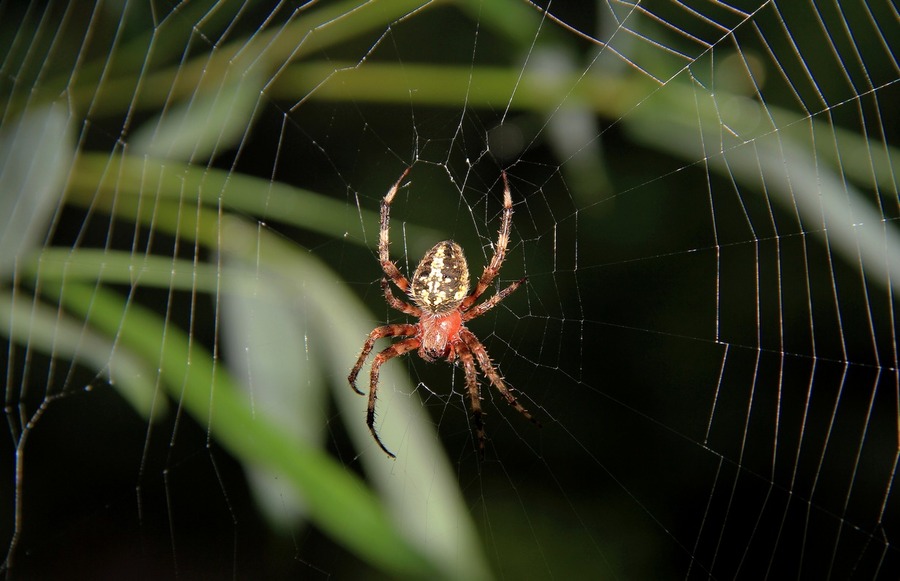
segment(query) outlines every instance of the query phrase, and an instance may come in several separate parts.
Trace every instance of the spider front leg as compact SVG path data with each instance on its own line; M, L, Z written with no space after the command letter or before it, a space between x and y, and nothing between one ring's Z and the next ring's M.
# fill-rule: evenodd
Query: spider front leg
M504 261L509 241L513 210L511 194L505 170L501 174L504 186L504 206L502 214L501 225L494 253L490 262L485 268L479 280L470 295L461 304L462 311L468 309L488 287L497 275Z
M505 288L493 296L488 300L463 314L463 322L468 321L482 315L491 309L517 289L522 284L527 280L526 276Z
M406 314L417 317L422 317L422 310L415 306L405 302L395 297L392 292L389 285L389 279L385 276L382 280L382 288L387 304L393 308Z
M394 454L387 449L381 440L374 426L375 418L375 405L379 374L381 365L390 359L401 356L410 351L418 348L420 344L419 340L415 338L411 338L399 342L392 345L380 352L374 359L371 368L371 378L366 421L367 425L375 440L386 454L392 458L397 458Z
M389 237L390 205L401 184L411 169L407 168L401 175L385 196L381 203L379 245L379 257L382 268L385 274L404 292L408 291L410 284L407 278L402 274L394 263L390 260L389 249L390 242Z
M369 334L365 342L361 353L355 365L348 376L348 380L352 389L361 395L366 395L356 387L356 379L365 361L377 340L385 337L400 336L414 336L417 332L416 326L405 324L394 324L376 328Z

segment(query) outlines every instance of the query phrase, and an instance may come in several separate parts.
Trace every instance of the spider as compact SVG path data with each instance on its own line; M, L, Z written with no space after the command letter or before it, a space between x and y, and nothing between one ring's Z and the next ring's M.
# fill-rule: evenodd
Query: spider
M390 324L376 328L368 335L357 361L348 378L351 387L361 395L366 395L356 387L357 376L377 340L386 337L408 337L394 343L376 355L371 366L366 423L376 442L389 457L396 458L382 442L374 426L376 397L380 367L389 360L417 349L421 358L429 362L444 359L451 363L462 362L480 456L484 458L485 436L479 384L477 378L476 363L490 382L514 409L538 426L539 422L517 401L495 368L484 346L464 323L484 314L516 290L527 278L516 281L477 306L476 302L497 276L504 260L508 244L513 210L509 186L505 172L501 174L504 186L504 205L500 230L493 257L470 293L467 261L461 247L452 240L438 242L427 252L419 263L410 282L389 258L389 228L390 206L402 182L412 168L407 168L385 196L381 204L379 248L380 263L385 275L381 284L388 306L419 319L416 324ZM390 281L412 299L412 304L396 298L391 290Z

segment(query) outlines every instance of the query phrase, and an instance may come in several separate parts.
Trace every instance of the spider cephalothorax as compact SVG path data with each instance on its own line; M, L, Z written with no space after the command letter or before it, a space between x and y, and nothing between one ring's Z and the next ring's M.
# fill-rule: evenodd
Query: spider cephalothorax
M428 361L445 359L451 363L460 360L463 366L475 427L479 452L483 457L485 440L479 387L477 381L476 362L491 383L515 409L536 424L541 425L517 401L494 367L485 348L464 323L483 314L495 306L524 282L524 278L515 282L474 308L474 304L496 277L505 257L511 225L512 207L511 194L505 172L501 174L504 185L504 206L500 231L494 254L471 293L467 263L462 248L451 240L439 242L427 252L417 267L410 283L389 258L389 223L390 205L409 169L408 167L382 200L379 245L379 257L385 276L381 282L387 303L395 309L419 319L417 324L395 324L378 327L369 334L358 359L348 378L352 389L363 394L356 386L356 379L375 342L380 338L397 336L406 338L391 345L376 355L372 363L367 414L367 424L377 443L389 456L394 457L381 441L374 426L374 412L380 366L388 360L417 349L420 357ZM410 297L414 304L410 304L395 297L390 288L390 281Z

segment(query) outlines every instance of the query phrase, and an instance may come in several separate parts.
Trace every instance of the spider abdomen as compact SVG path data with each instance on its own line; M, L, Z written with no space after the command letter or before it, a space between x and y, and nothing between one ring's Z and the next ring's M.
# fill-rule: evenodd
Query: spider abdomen
M447 313L458 308L469 292L469 277L467 263L462 248L455 242L449 240L439 242L427 252L417 267L411 282L411 294L416 303L425 311L436 314Z

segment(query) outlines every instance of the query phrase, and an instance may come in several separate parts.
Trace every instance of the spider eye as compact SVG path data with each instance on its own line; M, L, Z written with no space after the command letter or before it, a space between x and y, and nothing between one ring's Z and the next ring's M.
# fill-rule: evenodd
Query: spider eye
M461 247L453 241L441 241L427 252L417 267L412 280L412 297L420 307L434 313L444 313L457 308L467 295L469 290L469 277L467 263Z

